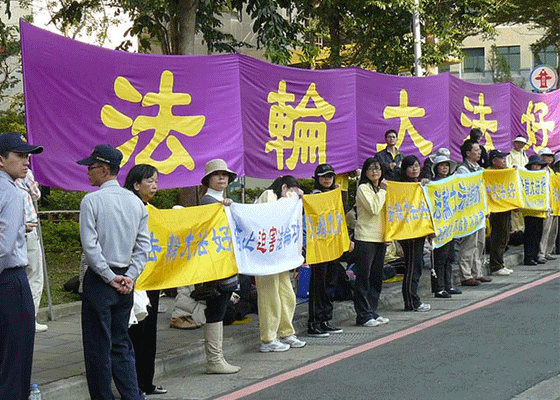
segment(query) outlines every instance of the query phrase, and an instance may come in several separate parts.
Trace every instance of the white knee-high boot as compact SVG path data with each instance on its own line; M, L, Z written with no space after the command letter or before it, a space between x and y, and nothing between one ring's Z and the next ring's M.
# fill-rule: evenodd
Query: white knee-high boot
M207 323L204 326L204 344L207 362L206 365L206 373L211 374L229 374L238 372L241 367L229 365L225 359L224 359L222 346L223 338L223 322Z

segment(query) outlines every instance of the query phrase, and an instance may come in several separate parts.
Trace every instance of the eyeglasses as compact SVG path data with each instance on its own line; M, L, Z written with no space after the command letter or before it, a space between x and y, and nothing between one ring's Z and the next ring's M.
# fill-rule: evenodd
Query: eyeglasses
M89 173L91 171L98 168L102 168L104 166L99 165L97 166L88 166L87 169Z
M366 170L372 172L377 171L381 171L381 168L379 167L370 167Z

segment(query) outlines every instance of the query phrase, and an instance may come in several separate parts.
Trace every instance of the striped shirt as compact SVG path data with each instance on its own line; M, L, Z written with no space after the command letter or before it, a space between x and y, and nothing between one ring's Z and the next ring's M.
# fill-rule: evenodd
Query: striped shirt
M19 178L15 180L15 185L25 192L25 207L26 223L36 223L38 220L38 216L37 211L35 207L34 202L40 198L41 194L38 183L36 182L32 172L29 168L27 174L25 178Z

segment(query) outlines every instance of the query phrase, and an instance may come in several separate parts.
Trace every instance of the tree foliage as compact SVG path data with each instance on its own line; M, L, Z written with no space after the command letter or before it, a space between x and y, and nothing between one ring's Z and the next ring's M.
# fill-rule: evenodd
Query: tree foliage
M493 83L501 83L514 81L511 75L511 68L506 59L499 51L495 44L491 46L491 51L490 56L488 60L488 65L490 70L492 74Z
M413 0L325 0L316 2L306 9L306 17L317 22L308 26L308 36L313 37L321 37L330 50L329 61L318 67L332 68L347 66L358 66L392 74L405 71L412 71L414 62L413 53L412 14L415 8ZM461 48L463 40L467 37L483 33L489 35L494 33L493 25L488 21L488 16L493 14L500 6L500 2L485 0L421 0L419 8L424 41L422 62L424 66L432 65L436 66L446 62L451 58L462 58Z
M59 5L58 12L53 16L53 20L62 25L68 24L73 25L80 24L87 15L88 10L99 8L112 8L116 14L126 14L133 23L127 33L132 37L138 39L140 51L150 51L155 41L163 54L194 54L194 38L196 34L201 34L209 52L233 52L249 44L236 40L234 36L221 30L222 24L219 17L228 12L246 10L253 22L252 27L257 36L257 46L264 48L266 56L273 62L285 64L290 60L289 48L294 47L302 27L299 23L292 24L280 11L289 10L291 2L284 0L55 0ZM127 50L132 43L128 40L121 44L120 49Z
M21 66L20 55L21 53L19 35L19 30L17 26L6 24L4 21L0 20L0 101L4 101L13 96L9 94L14 87L20 82L21 70Z
M544 29L544 34L532 46L533 51L539 51L549 46L555 46L557 50L560 49L560 2L556 0L519 0L515 1L508 1L503 4L499 11L490 17L491 22L503 24L510 24L517 23L530 24L535 28Z

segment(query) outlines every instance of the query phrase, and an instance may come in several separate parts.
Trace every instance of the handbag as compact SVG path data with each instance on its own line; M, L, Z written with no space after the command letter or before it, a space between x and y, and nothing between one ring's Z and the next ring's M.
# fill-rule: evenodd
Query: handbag
M239 283L237 273L231 277L213 281L205 282L199 284L195 284L195 289L191 292L190 297L197 301L204 301L218 296L222 293L227 292L232 292L238 289Z

